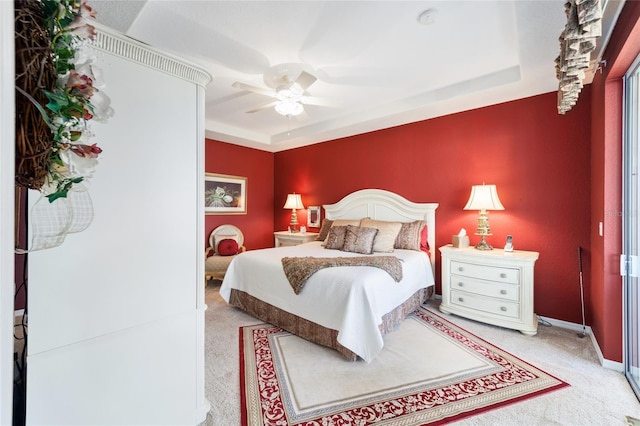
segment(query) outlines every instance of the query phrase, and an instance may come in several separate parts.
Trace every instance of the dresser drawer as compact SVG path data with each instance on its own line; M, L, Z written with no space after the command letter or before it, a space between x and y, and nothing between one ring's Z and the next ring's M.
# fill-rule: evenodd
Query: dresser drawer
M482 265L457 261L451 261L451 274L459 275L486 280L515 284L519 284L519 278L520 274L519 269L508 268L496 266Z
M452 274L451 277L450 286L451 290L462 290L466 292L487 296L488 297L504 299L504 300L519 301L520 290L520 286L515 284L497 282L482 280L464 276Z
M476 310L487 312L495 315L512 318L520 318L520 307L519 303L509 301L493 299L456 290L451 290L451 304L460 306Z

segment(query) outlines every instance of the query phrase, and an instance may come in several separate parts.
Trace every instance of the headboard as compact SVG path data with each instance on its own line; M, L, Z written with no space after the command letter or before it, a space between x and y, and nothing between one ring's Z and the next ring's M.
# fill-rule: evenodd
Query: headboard
M434 276L435 274L435 253L436 249L435 238L436 233L435 222L435 212L439 203L414 203L395 193L379 189L362 189L347 195L337 203L323 205L326 218L331 220L340 219L360 219L366 217L379 220L403 222L409 222L417 220L424 220L427 224L428 234L427 238L432 255L430 259Z

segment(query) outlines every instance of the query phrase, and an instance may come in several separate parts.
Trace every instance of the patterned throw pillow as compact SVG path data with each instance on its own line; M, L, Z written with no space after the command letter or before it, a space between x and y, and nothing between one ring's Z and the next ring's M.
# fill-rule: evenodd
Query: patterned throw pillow
M345 239L345 235L347 230L347 226L332 226L329 231L325 243L325 248L329 249L333 249L342 250L344 245Z
M372 254L374 243L376 236L379 232L377 228L360 227L349 225L347 227L344 243L343 251L365 254Z
M359 226L360 222L360 219L337 219L332 221L331 228L333 227L342 226L346 227L348 225ZM324 246L325 246L327 241L326 238L322 244Z
M421 240L422 230L426 228L426 223L422 220L411 222L403 223L399 233L395 241L394 248L399 249L415 250L417 251L421 250ZM426 235L425 240L426 242Z
M220 256L229 256L236 255L239 249L237 240L231 239L224 239L219 242L217 247L217 251Z
M379 231L375 238L373 249L374 252L393 252L396 239L402 227L402 222L396 222L377 220L365 218L360 221L360 226L363 227L375 228Z
M318 241L324 241L326 238L333 223L333 220L325 219L324 218L318 237L315 239Z

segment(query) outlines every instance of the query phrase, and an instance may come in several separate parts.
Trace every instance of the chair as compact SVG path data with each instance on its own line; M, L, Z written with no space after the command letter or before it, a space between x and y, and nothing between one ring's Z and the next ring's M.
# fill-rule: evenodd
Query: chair
M205 284L210 279L223 280L229 265L234 258L239 254L247 250L243 245L244 241L244 237L242 231L234 225L226 224L219 226L212 231L209 237L209 246L205 251ZM236 254L225 255L218 253L218 246L221 241L230 239L237 241L238 250Z

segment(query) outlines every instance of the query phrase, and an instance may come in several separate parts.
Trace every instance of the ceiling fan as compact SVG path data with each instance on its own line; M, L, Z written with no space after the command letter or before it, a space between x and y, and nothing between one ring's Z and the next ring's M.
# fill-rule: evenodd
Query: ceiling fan
M251 110L246 113L252 113L272 107L280 114L289 117L296 116L304 112L304 104L313 105L329 106L320 99L311 97L307 90L317 79L314 75L304 69L306 65L293 63L277 65L271 68L264 74L263 79L265 83L271 90L253 86L240 82L235 82L231 85L236 88L250 92L264 95L275 99L274 101Z

